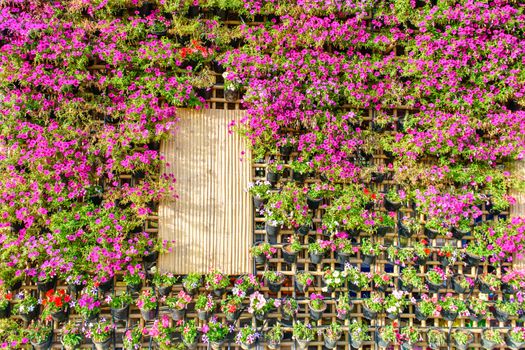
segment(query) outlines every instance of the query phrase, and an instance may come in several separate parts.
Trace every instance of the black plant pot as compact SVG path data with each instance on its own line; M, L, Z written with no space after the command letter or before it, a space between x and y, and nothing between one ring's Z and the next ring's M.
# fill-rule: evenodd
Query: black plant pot
M184 320L186 313L186 309L179 310L177 309L172 309L171 312L172 318L175 322L176 321Z
M128 319L129 310L130 306L128 305L126 306L118 309L112 308L110 309L112 317L116 320L125 321Z
M308 174L302 174L298 172L294 171L292 177L293 180L299 183L301 183L305 182L306 179Z
M255 197L254 195L253 200L254 208L257 209L259 209L263 207L266 202L266 200L259 197Z
M342 252L337 252L337 263L341 265L343 265L350 260L350 258L351 254Z
M96 206L100 206L102 203L103 197L99 195L94 195L89 197L89 201Z
M425 266L428 260L428 258L424 258L417 256L416 257L416 261L415 259L414 263L416 267L422 266Z
M218 288L220 289L215 289L213 290L213 294L218 298L223 297L221 296L225 293L225 289L223 288Z
M467 292L468 288L465 288L460 285L459 282L458 283L454 277L452 279L452 286L455 292L459 294L463 294Z
M197 315L199 320L206 321L210 318L211 314L210 312L205 311L201 310L197 310Z
M279 149L279 153L282 155L280 156L286 157L290 156L293 150L292 146L288 145L286 146L281 146Z
M51 313L51 316L54 321L58 323L64 322L68 318L68 314L67 310L64 309L57 312Z
M309 314L310 312L310 317L312 320L317 321L321 319L324 311L325 311L326 308L326 304L325 307L321 310L314 310L314 309L310 307Z
M353 283L349 282L348 283L348 287L349 291L351 291L357 293L361 291L362 289L361 287Z
M149 143L148 144L148 149L151 150L159 151L161 145L159 141L153 141Z
M267 171L266 177L268 182L269 182L273 185L274 185L279 181L280 175L280 174L272 172L273 171Z
M316 210L319 208L320 204L321 203L323 199L321 198L314 199L314 198L307 197L307 204L310 210Z
M324 254L317 254L310 252L310 262L317 265L317 264L321 264L324 257Z
M402 203L400 202L393 202L391 201L387 198L385 198L384 201L384 207L389 211L396 211L400 209L402 205Z
M429 316L424 315L420 310L419 307L416 307L415 309L415 313L416 319L420 320L418 321L423 321L427 320Z
M386 174L385 173L377 172L372 172L371 180L375 183L379 183L383 182L386 176Z
M308 234L310 230L311 226L309 225L302 225L295 230L298 235L304 236Z
M227 102L236 102L239 98L239 92L236 90L228 89L224 89L224 97Z
M24 322L29 323L37 318L38 313L38 309L36 307L34 310L28 313L21 313L20 316L24 321Z
M479 289L480 293L486 294L490 294L495 293L495 292L491 290L489 285L485 283L480 280L479 283Z
M479 314L479 315L474 312L471 308L468 308L470 316L469 314L470 321L471 320L475 322L479 322L485 318L485 315Z
M278 235L280 231L280 226L278 225L275 226L271 225L267 222L265 224L265 230L268 235L274 237Z
M263 254L259 255L254 257L255 260L255 264L258 265L262 265L266 263L266 259L267 260L265 255Z
M494 310L494 315L496 319L500 322L506 322L509 318L509 313L503 311L495 307Z
M452 236L456 239L460 240L461 239L470 232L468 231L463 231L458 228L454 227L452 229Z
M22 280L17 280L10 288L9 286L9 291L11 291L12 292L17 290L21 288L23 283Z
M6 307L2 309L0 309L0 319L2 319L9 318L11 313L11 306L9 302Z
M52 289L54 289L56 285L56 277L55 277L50 280L42 282L38 281L37 283L37 287L38 291L45 293Z
M403 237L409 238L413 235L413 231L406 226L400 221L398 223L398 234Z
M139 293L141 291L142 287L142 282L137 283L139 284L129 284L127 285L127 289L129 293Z
M438 236L439 232L436 230L425 227L424 230L424 232L427 238L430 239L434 239Z
M434 293L438 293L439 291L443 286L442 284L437 284L431 283L427 278L426 282L429 290L429 292Z
M154 252L149 252L148 254L143 256L143 262L148 263L152 263L157 261L159 255L158 251L152 251Z
M378 226L376 230L376 235L380 237L383 237L389 232L390 228L391 227L385 226Z
M283 259L286 263L290 264L294 264L296 262L297 258L297 253L294 252L294 253L289 252L285 249L286 245L282 250L283 255Z
M38 343L31 341L31 344L34 350L46 350L50 348L52 343L53 336L53 332L51 332L48 336L48 337L45 341Z
M400 314L398 313L387 313L387 318L391 320L395 320L399 318Z
M167 296L171 293L173 286L171 285L169 286L158 286L157 289L158 293L161 297L166 296Z
M511 285L507 283L503 282L502 281L501 288L502 293L506 294L510 294L511 295L517 293L518 290L516 289Z
M205 89L207 88L200 88L195 90L196 94L206 100L210 100L212 97L212 90L211 88Z
M378 315L378 312L373 311L367 308L363 305L363 317L369 320L373 320L377 319Z
M443 318L448 321L453 321L457 318L458 314L457 312L452 312L448 310L442 310L441 313Z
M278 293L280 290L284 281L284 280L277 283L269 282L268 280L268 287L270 291L274 293Z
M398 279L398 286L401 291L410 292L408 293L412 292L413 288L413 286L408 284L406 284L401 280L403 279Z
M98 287L98 289L101 293L105 293L111 290L113 286L113 278L110 278L108 281L100 283Z
M363 254L363 258L362 265L367 267L371 265L375 262L376 256L374 255L369 255Z
M468 266L473 267L475 267L479 265L481 261L481 258L477 256L472 255L468 253L466 253L465 258L465 262Z

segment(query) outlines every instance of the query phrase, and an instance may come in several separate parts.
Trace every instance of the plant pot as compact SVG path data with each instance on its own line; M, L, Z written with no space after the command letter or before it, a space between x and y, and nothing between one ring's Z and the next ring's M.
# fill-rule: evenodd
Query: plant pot
M21 288L23 283L22 280L17 280L9 289L9 291L13 292Z
M291 245L287 244L282 247L283 259L286 263L290 264L294 264L296 262L297 258L297 252L291 252L287 251L287 248Z
M439 232L436 230L425 227L424 230L425 236L429 239L434 239L438 236Z
M363 258L362 265L367 267L371 265L375 262L376 256L374 255L369 255L363 254Z
M398 234L402 237L410 238L413 234L413 231L406 226L400 221L398 223Z
M305 173L304 174L294 171L292 175L292 179L296 182L300 183L304 183L308 175L309 174Z
M256 343L249 344L243 343L240 344L240 345L242 349L246 350L255 349L257 345Z
M68 284L68 289L71 294L77 294L83 290L84 286L83 284Z
M381 226L377 227L375 232L378 237L383 237L390 231L390 227L386 226Z
M484 282L483 283L480 279L479 281L479 289L480 293L487 294L492 294L497 292L498 291L493 291L489 285Z
M452 234L453 238L460 240L461 239L471 231L465 231L458 229L460 228L453 227L451 231L452 231Z
M156 319L157 313L157 309L154 309L150 310L140 310L142 316L145 321L152 321Z
M322 315L325 310L326 310L327 306L326 302L321 309L317 310L313 309L310 304L310 306L309 311L311 319L316 321L322 318Z
M54 321L58 323L64 322L68 318L68 314L67 310L63 309L53 313L51 313L51 316Z
M268 281L267 282L268 287L270 291L274 293L278 293L279 292L284 281L284 278L282 281L275 283Z
M378 312L373 311L369 309L365 306L363 305L362 309L363 311L363 317L369 320L373 320L377 319L378 315Z
M453 277L452 280L452 286L455 292L459 294L463 294L467 292L468 289L461 286L459 282L457 282L455 277Z
M164 296L168 296L171 293L173 286L171 285L167 286L158 286L157 289L158 294L162 297Z
M390 345L390 342L388 341L383 340L379 333L377 333L376 340L376 342L379 347L386 348Z
M469 319L473 321L474 322L478 322L482 321L485 317L485 315L481 314L476 314L470 307L468 308L469 314Z
M2 319L9 318L11 313L11 304L9 303L8 302L7 306L1 309L0 310L0 319Z
M317 265L318 264L322 264L322 261L324 257L324 253L318 254L310 252L309 254L310 258L310 262Z
M197 315L199 320L206 321L208 320L211 314L210 312L202 310L197 310Z
M298 349L303 349L301 350L307 349L310 342L309 340L296 339L297 345L298 345Z
M254 196L253 199L254 208L259 209L263 207L266 201L266 200L260 197L256 196Z
M412 292L413 288L413 286L409 284L405 283L404 282L401 278L398 281L398 286L401 291L408 292Z
M361 287L351 282L348 282L348 287L349 291L351 291L357 293L361 291L362 289Z
M494 315L496 319L500 322L506 322L509 318L509 313L503 311L495 307L494 310Z
M128 284L127 286L127 290L130 294L135 293L140 293L140 292L142 288L142 282L137 283L139 284Z
M465 262L468 266L473 267L475 267L479 265L481 260L482 259L478 256L471 255L470 253L466 253L465 258Z
M384 206L387 211L393 212L398 210L401 208L402 204L401 202L394 202L390 200L387 198L385 198L384 201Z
M336 259L338 264L343 265L350 260L351 255L352 254L348 253L337 251L337 259Z
M334 349L337 347L337 343L340 338L339 336L337 339L331 339L327 337L324 337L324 347L328 349Z
M271 183L273 185L277 184L278 180L279 182L280 174L273 172L268 170L266 176L267 181Z
M426 278L425 278L429 291L429 292L434 293L438 293L439 291L443 286L443 284L435 284L431 282Z
M152 251L154 252L149 252L149 253L144 255L142 260L146 263L152 263L157 261L159 254L159 252L157 251Z
M23 322L29 323L37 318L38 313L38 309L36 306L35 309L32 311L28 313L24 313L20 314L20 317L25 321Z
M122 308L111 308L111 313L112 317L116 320L122 321L126 321L128 318L129 310L130 306L128 305Z
M442 266L445 267L449 266L451 263L451 261L446 257L444 256L439 259L439 260Z
M297 228L296 228L295 232L300 235L302 236L306 236L309 232L310 231L311 225L303 225Z
M458 344L454 339L454 344L457 349L460 350L466 350L469 346L471 342L472 344L472 337L471 340L466 343L468 344Z
M398 313L387 313L387 318L391 320L395 320L399 318L400 314Z
M363 341L361 340L357 340L351 339L351 347L355 349L360 349L362 347Z
M213 295L217 297L218 298L223 297L221 296L225 293L225 289L224 288L220 288L218 289L214 289L213 291Z
M53 333L52 331L48 336L47 339L42 342L38 343L31 341L31 345L33 346L33 350L45 350L50 349L51 345L52 345Z
M171 311L171 315L173 320L176 321L184 320L186 312L186 309L178 310L180 309L172 309Z
M231 89L224 89L224 97L227 102L236 102L239 98L239 93L237 90Z
M240 315L240 312L236 312L232 313L228 312L226 314L225 312L225 317L228 322L232 323L236 322L236 321Z
M501 287L501 289L502 293L506 294L510 294L511 295L516 294L518 290L516 289L511 285L507 283L502 282Z
M319 207L323 199L321 198L313 198L307 197L307 204L309 209L312 210L317 210Z
M196 349L198 344L196 339L193 343L188 343L183 339L182 341L184 345L186 348L191 350Z
M54 289L56 284L56 277L46 281L38 281L37 284L36 282L38 291L41 292L45 293L52 289Z
M444 308L441 312L442 317L446 320L449 321L453 321L457 318L458 314L457 312L453 312L448 310L444 310Z
M112 344L112 337L109 337L109 338L101 342L92 341L95 346L96 350L109 350Z
M103 294L111 290L113 286L113 278L110 278L108 281L100 283L98 287L99 292Z
M517 342L510 337L508 333L507 333L505 337L505 342L507 345L509 347L514 350L517 350L525 346L525 342Z
M256 320L261 321L265 321L267 318L267 312L263 312L265 313L254 313L254 316Z
M299 292L304 294L308 288L308 286L300 283L296 281L295 282L295 286L298 292Z
M211 349L216 350L217 350L221 349L226 340L220 340L222 341L214 341L210 342Z
M262 265L266 263L266 256L263 254L255 256L254 257L256 266L257 265Z
M493 341L489 340L485 338L483 333L482 332L481 340L481 344L485 349L490 350L497 346L501 345Z
M415 311L415 315L417 320L422 321L423 321L427 320L429 316L424 315L420 310L418 306L416 306Z
M84 316L85 322L88 323L95 322L93 321L97 320L100 314L100 311L94 311L92 310L89 314L85 315Z
M293 147L289 145L285 145L287 146L283 146L279 147L279 152L281 156L286 157L290 156L293 150Z
M266 233L270 236L276 236L278 235L280 231L280 227L279 225L273 226L266 222L265 225L265 229Z
M277 341L271 340L267 340L266 344L269 349L274 350L280 349L281 341L282 340Z

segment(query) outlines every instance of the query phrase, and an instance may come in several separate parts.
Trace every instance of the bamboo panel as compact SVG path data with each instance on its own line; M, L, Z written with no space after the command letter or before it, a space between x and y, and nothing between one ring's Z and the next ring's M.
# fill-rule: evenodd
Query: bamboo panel
M245 149L244 142L238 135L228 133L228 126L232 120L240 120L243 113L238 110L223 109L199 111L181 110L176 136L163 145L162 152L167 163L175 166L166 168L166 172L173 174L177 180L176 192L179 197L175 202L162 202L159 208L160 238L176 241L174 251L161 256L158 268L178 274L186 274L192 272L206 273L212 268L216 268L227 274L244 274L252 271L252 261L249 255L249 248L252 243L252 218L250 196L244 191L251 178L251 167L249 161L238 161Z
M521 216L521 217L525 216L525 194L516 190L512 190L510 194L514 197L516 201L514 205L511 206L510 211L510 215L517 217ZM525 181L525 162L522 161L512 163L512 171L515 175L519 177L520 181ZM525 259L522 259L515 262L515 267L521 269L525 269Z

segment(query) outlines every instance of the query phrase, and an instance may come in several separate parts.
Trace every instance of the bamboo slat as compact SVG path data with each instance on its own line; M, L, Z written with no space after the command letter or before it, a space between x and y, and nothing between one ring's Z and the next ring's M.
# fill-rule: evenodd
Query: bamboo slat
M522 216L521 217L525 216L525 193L521 192L515 189L510 193L516 200L515 204L511 206L510 211L510 215L516 217ZM525 181L525 161L517 161L512 164L512 170L513 174L519 178L521 182ZM514 267L518 269L525 269L525 259L515 261Z
M211 268L216 268L227 274L244 274L252 271L252 261L249 255L249 248L252 243L252 216L250 198L245 189L251 178L251 166L248 160L240 162L241 152L245 150L243 139L237 135L228 133L228 126L232 120L241 120L242 110L181 110L176 135L163 145L162 152L168 164L173 164L164 171L174 175L177 180L176 192L179 197L176 201L161 203L159 210L160 228L159 232L161 239L176 240L174 252L161 255L159 269L179 274L186 274L192 272L206 273Z

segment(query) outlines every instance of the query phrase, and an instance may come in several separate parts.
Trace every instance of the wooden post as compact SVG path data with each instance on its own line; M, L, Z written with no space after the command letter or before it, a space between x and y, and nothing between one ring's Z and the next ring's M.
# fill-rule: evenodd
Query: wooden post
M525 193L521 192L516 189L511 189L510 194L516 199L516 203L510 207L510 217L519 216L525 216ZM511 170L514 175L517 176L520 181L521 182L525 181L525 161L519 161L511 163ZM525 259L515 260L513 266L518 269L525 269Z

